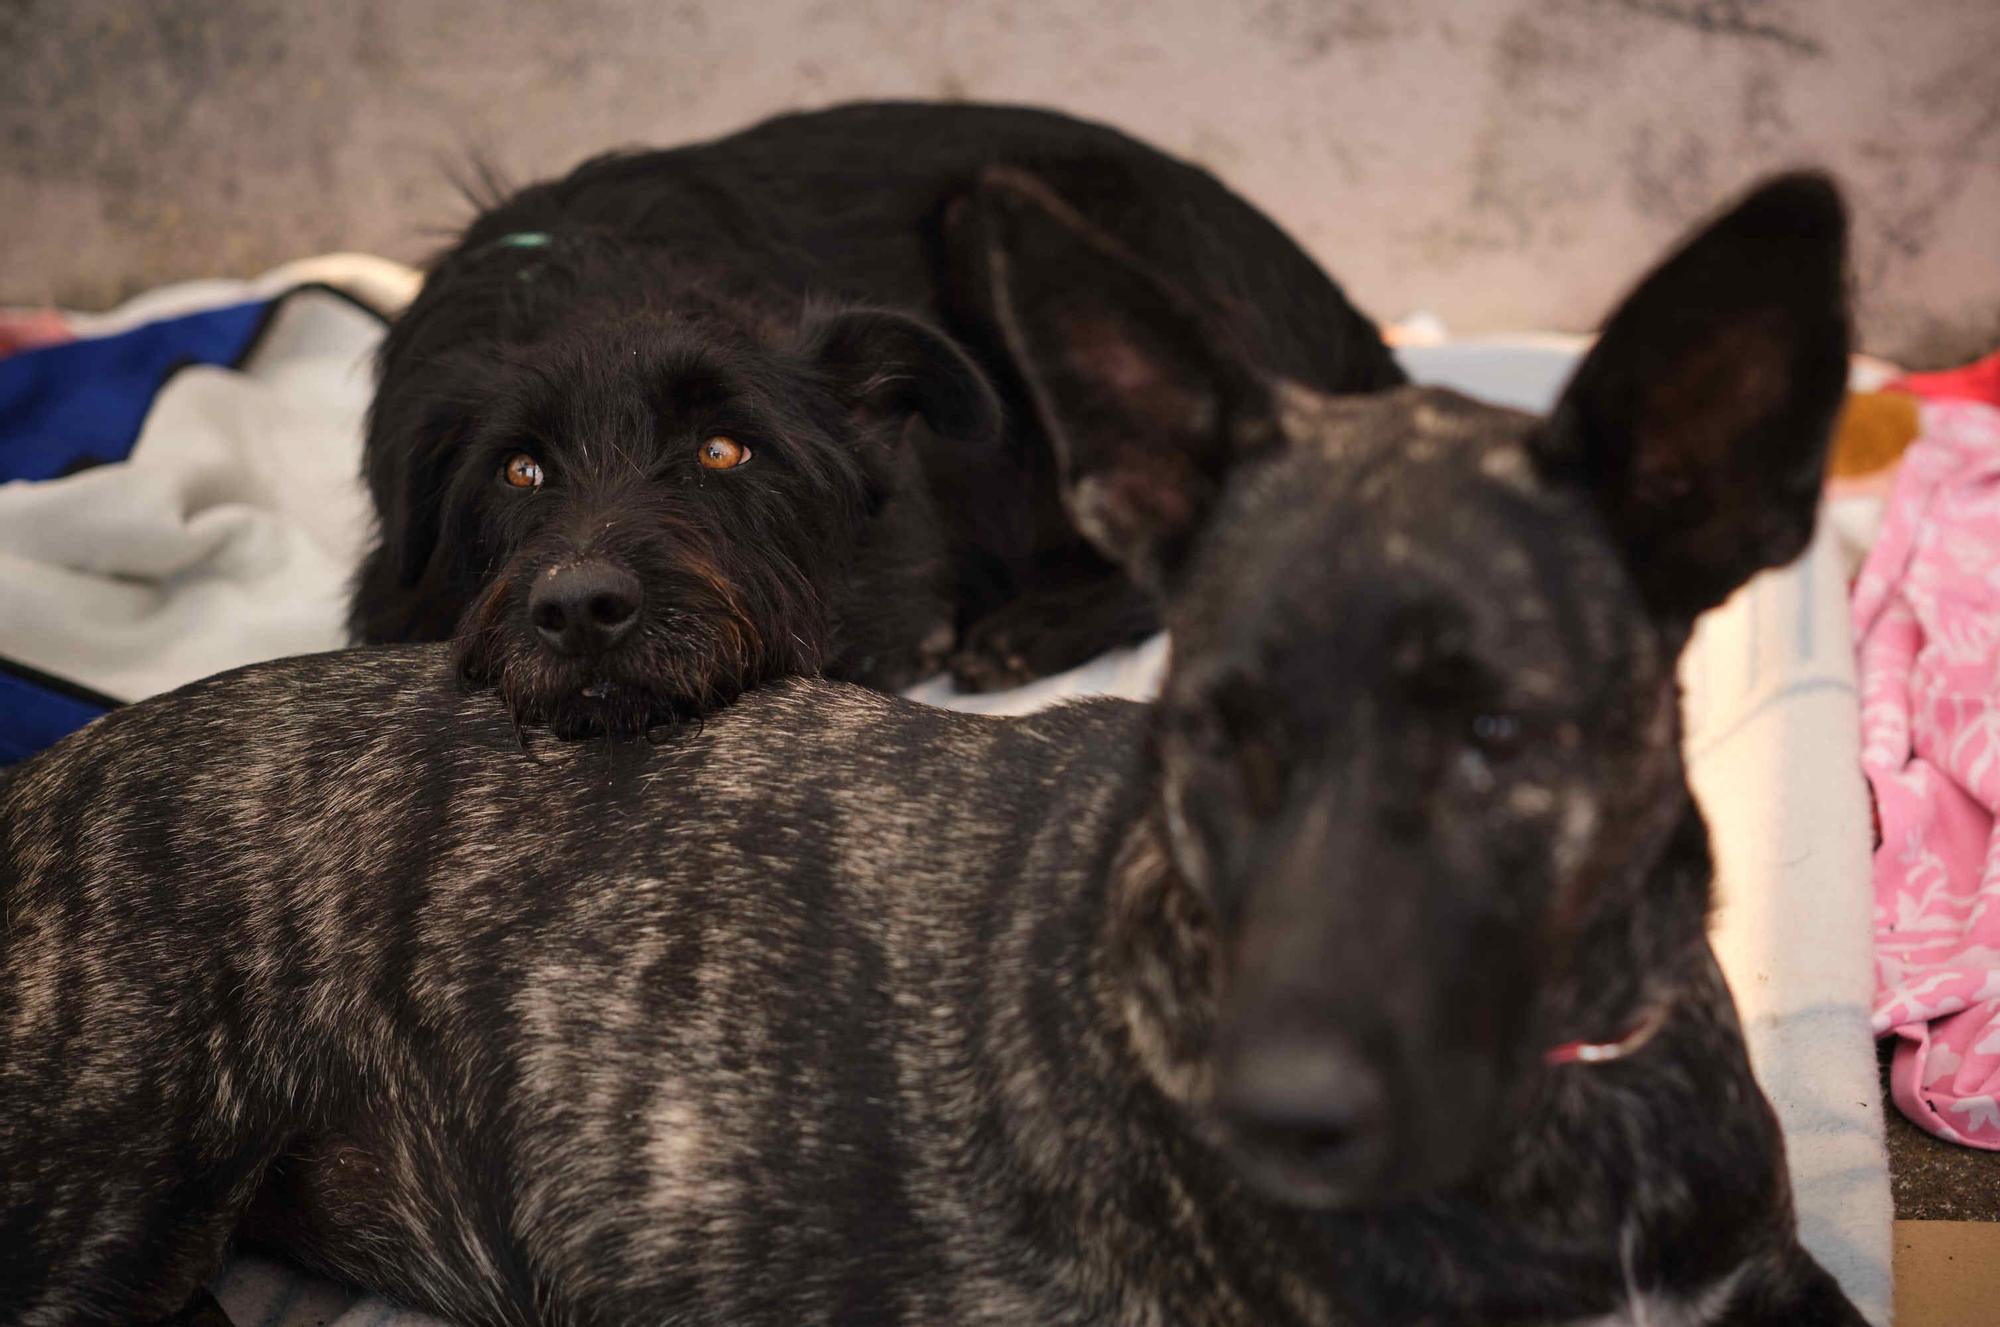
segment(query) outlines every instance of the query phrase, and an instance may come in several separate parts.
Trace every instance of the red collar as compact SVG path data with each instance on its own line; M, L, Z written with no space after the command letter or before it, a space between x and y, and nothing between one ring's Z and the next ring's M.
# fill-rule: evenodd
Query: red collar
M1671 1007L1669 1003L1663 1002L1648 1010L1639 1023L1622 1037L1612 1042L1594 1042L1575 1041L1559 1045L1544 1053L1544 1062L1550 1065L1584 1064L1591 1065L1606 1063L1626 1058L1640 1050L1656 1036L1667 1020Z

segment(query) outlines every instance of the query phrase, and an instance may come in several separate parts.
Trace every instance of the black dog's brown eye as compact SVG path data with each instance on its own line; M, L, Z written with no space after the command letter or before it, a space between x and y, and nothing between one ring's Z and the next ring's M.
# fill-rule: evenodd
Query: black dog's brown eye
M743 465L751 459L750 449L733 439L725 436L714 436L703 443L698 453L701 464L706 468L714 470L727 470Z
M1505 713L1481 713L1472 718L1469 733L1472 743L1489 761L1497 762L1509 759L1520 753L1523 745L1523 725L1518 716Z
M502 474L508 484L517 488L534 489L541 487L544 481L543 471L538 461L526 452L512 454L503 465Z

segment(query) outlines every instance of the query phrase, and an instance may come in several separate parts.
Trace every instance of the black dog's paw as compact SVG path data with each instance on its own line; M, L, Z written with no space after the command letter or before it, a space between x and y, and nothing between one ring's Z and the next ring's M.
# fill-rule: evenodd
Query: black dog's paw
M957 637L949 623L940 623L931 628L910 649L894 651L877 650L866 653L850 653L835 659L826 670L827 675L884 692L895 693L925 681L947 670L953 660Z
M965 634L962 647L950 657L949 667L954 680L963 691L982 692L1005 690L1083 664L1104 650L1126 641L1106 638L1094 621L1079 621L1068 609L1067 597L1039 596L1020 599L974 624Z
M1117 641L1105 633L1098 586L1085 590L1078 586L1025 594L973 623L963 634L949 661L950 673L961 691L991 692L1009 689L1088 661Z
M1016 645L1014 636L1003 623L998 629L969 631L966 647L953 654L949 661L949 670L954 682L960 690L968 692L991 692L1004 690L1021 685L1042 675ZM989 619L979 626L985 627L994 620Z
M974 623L964 634L961 648L951 657L950 672L961 690L995 692L1082 665L1109 649L1135 644L1159 628L1157 610L1151 598L1122 577L1114 575L1024 595Z

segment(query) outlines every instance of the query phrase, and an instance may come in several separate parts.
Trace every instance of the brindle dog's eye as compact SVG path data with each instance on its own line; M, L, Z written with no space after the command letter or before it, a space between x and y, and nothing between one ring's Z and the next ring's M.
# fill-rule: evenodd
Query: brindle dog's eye
M541 465L531 454L519 452L508 457L502 468L502 476L509 485L521 489L538 489L543 485L544 475Z
M733 439L725 436L714 436L703 443L698 453L701 464L706 468L717 470L733 469L746 463L752 458L750 449Z
M1474 715L1469 726L1470 741L1490 763L1500 763L1519 755L1524 745L1523 724L1518 716L1502 712L1490 712Z

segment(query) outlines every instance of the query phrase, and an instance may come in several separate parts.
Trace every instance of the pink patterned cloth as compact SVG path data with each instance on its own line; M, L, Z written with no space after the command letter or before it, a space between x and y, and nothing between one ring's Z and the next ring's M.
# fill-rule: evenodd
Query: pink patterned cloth
M1891 1092L1900 1110L1925 1129L1951 1141L2000 1150L2000 815L2000 410L1967 400L1923 404L1920 435L1905 454L1875 543L1852 590L1862 704L1862 762L1875 799L1880 839L1874 858L1877 987L1872 1020L1876 1034L1899 1036L1891 1069Z

